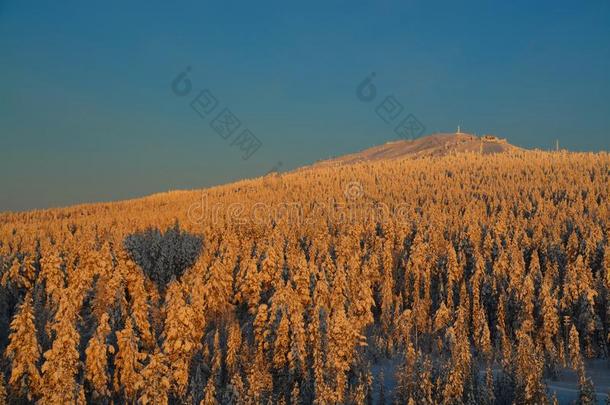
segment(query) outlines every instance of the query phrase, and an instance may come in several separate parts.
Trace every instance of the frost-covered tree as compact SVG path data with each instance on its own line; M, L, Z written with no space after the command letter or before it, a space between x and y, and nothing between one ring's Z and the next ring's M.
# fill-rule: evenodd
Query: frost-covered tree
M17 393L26 397L31 400L40 391L42 382L37 364L39 360L41 349L37 340L32 301L31 295L27 294L22 303L10 326L11 332L9 339L9 344L6 350L6 355L11 363L11 369L9 383Z

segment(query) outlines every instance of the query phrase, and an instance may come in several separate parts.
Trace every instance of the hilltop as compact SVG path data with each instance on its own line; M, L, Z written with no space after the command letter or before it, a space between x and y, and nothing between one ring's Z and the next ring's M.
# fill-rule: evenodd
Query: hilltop
M523 149L510 144L506 139L491 135L478 136L466 133L438 133L412 140L399 140L372 147L358 152L317 162L315 166L324 165L349 164L359 162L392 159L444 156L457 153L469 152L480 153L484 155L517 151Z

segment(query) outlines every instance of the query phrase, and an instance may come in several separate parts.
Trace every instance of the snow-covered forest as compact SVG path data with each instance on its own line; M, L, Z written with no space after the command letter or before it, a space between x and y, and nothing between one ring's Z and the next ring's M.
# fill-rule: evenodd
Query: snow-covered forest
M610 156L606 154L522 152L484 156L468 154L311 168L198 191L169 192L138 200L0 215L0 403L81 404L85 403L198 404L501 404L552 403L561 380L573 379L572 396L584 404L596 401L592 374L606 371L610 345ZM297 218L278 209L253 211L253 207L297 206Z

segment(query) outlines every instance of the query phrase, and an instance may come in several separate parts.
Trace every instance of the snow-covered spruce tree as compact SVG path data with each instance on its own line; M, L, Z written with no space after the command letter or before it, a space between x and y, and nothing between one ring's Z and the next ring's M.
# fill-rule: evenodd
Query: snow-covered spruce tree
M520 404L527 404L532 403L543 404L549 402L546 393L546 388L543 381L543 373L544 359L539 348L536 347L528 333L526 333L527 327L523 328L526 329L517 331L517 348L515 361L516 369L516 382L517 386L516 393L516 402Z
M166 355L170 365L172 390L179 398L185 395L188 381L190 364L191 359L194 354L200 347L201 331L197 329L196 325L194 322L196 318L192 306L187 302L186 295L186 288L179 282L174 280L168 285L164 310L165 312L165 322L163 334L163 353Z
M71 288L66 288L62 295L52 328L55 336L51 348L43 354L45 361L42 366L41 403L74 403L79 401L83 393L82 388L76 380L81 368L80 355L78 349L80 337L76 327L76 312L79 299L79 291Z
M559 325L558 304L557 299L551 291L551 281L545 277L542 283L539 294L541 326L538 331L538 341L544 349L545 359L545 367L554 375L558 366L560 361L556 343L559 331Z
M289 372L289 361L290 339L290 326L287 312L285 309L278 311L279 322L276 320L277 326L275 333L275 339L273 343L273 356L272 361L274 378L276 390L276 394L278 398L282 398L286 401L290 397Z
M101 317L94 336L89 342L85 352L86 356L85 367L85 378L92 387L94 397L110 396L110 392L108 388L109 379L108 370L108 355L113 352L114 348L107 343L107 338L111 331L108 314L104 313Z
M59 253L55 250L44 251L40 261L41 270L40 274L40 278L45 281L45 288L47 293L50 297L52 302L56 305L59 301L61 292L64 287L65 289L65 275L62 269L62 260Z
M11 324L11 333L9 339L9 344L6 350L6 355L11 362L11 371L9 381L10 385L18 395L22 395L32 400L39 391L41 383L41 377L37 366L40 356L40 347L37 341L31 294L27 293L20 307Z
M155 345L155 339L153 335L149 318L150 311L149 304L149 294L145 287L145 277L142 270L136 265L134 261L124 255L120 255L118 267L124 267L125 280L130 299L129 304L130 313L134 321L134 324L139 334L141 341L145 348L152 349Z
M448 371L444 385L442 389L442 399L443 403L450 404L460 403L463 397L465 386L470 375L470 368L472 365L472 358L465 320L465 310L461 306L457 311L457 318L453 327L449 328L447 332L450 336L448 340L451 342L451 355L448 366Z
M576 371L579 375L584 373L584 364L581 353L580 341L579 334L574 324L572 324L569 334L568 346L568 350L571 368Z
M142 377L140 373L143 367L142 363L146 356L145 354L139 351L138 339L134 332L131 317L125 321L126 324L124 329L116 333L118 349L114 359L114 389L117 394L121 394L126 401L133 402L137 397L137 395L143 384Z
M584 375L579 378L579 385L578 383L579 391L579 395L577 403L579 405L593 405L598 403L597 397L593 383L590 378Z
M223 354L224 350L221 346L221 330L217 328L213 334L212 344L206 347L206 351L209 352L211 357L208 362L209 374L207 381L203 390L203 394L201 402L202 405L216 405L221 403L225 399L236 400L241 397L237 389L227 387L223 383ZM239 385L241 382L234 381Z
M153 404L158 405L168 405L170 386L168 360L163 352L156 348L154 352L148 356L148 364L142 369L141 376L143 382L140 396L138 402L143 405Z
M570 329L568 347L571 367L576 371L578 376L579 394L579 398L578 403L588 405L597 403L596 396L592 381L589 377L586 376L585 368L580 349L580 341L579 334L575 326L573 324Z

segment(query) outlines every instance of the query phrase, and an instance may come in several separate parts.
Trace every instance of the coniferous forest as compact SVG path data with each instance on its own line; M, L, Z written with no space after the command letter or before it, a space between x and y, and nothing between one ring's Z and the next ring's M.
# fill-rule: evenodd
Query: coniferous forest
M0 215L0 404L337 404L545 404L557 401L547 384L571 372L577 376L578 403L593 403L597 394L587 365L593 360L610 358L610 154L521 151L487 156L468 153L445 156L309 168L197 191L176 191L133 200Z

